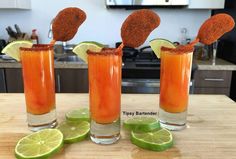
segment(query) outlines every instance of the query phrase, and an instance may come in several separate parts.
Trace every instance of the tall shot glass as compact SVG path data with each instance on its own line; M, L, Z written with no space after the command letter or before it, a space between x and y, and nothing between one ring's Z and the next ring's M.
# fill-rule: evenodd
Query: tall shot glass
M93 142L100 144L111 144L116 142L120 137L120 118L121 96L121 78L122 58L121 53L115 49L110 49L106 48L100 52L96 52L88 51L88 61L89 83L89 88L90 108L91 122L90 137Z
M179 130L184 129L186 125L187 111L188 104L189 98L189 90L191 73L192 63L193 52L188 50L180 50L177 53L167 49L163 48L161 50L161 62L160 93L159 114L159 119L162 126L170 130Z
M55 92L54 69L54 56L53 47L50 45L33 45L33 48L20 48L20 52L22 68L23 75L24 89L27 113L27 118L29 129L33 131L37 131L44 128L54 128L57 124L56 115L55 96Z

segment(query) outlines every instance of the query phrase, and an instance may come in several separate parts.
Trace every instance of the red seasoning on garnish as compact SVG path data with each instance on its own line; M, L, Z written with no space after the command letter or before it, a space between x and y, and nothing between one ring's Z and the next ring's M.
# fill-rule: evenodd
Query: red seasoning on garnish
M199 38L199 39L201 43L209 45L213 43L218 39L224 34L230 31L234 28L235 24L234 20L230 15L226 14L222 13L224 14L217 14L208 19L204 22L199 30L197 38Z
M105 56L106 55L122 55L122 52L121 54L119 53L123 51L119 50L117 50L117 48L101 48L103 49L99 52L98 52L87 50L87 54L93 54L93 55L97 54L97 55L101 54Z
M52 28L53 34L53 39L56 41L66 41L70 40L74 37L77 32L77 31L81 24L85 21L86 17L86 15L84 11L78 8L74 8L70 7L72 8L66 8L59 12L57 16L55 18L53 22Z
M129 15L122 25L121 30L121 35L124 46L133 47L133 48L138 47L143 44L149 35L153 30L159 26L160 22L160 17L154 12L150 10L146 9L143 9L135 11L130 15Z
M194 45L199 42L203 43L204 44L209 45L213 43L222 36L226 33L230 31L234 28L235 24L234 20L230 15L226 14L222 13L224 14L217 14L206 20L202 25L199 30L197 37L194 41L187 45L181 45L176 48L172 48L162 47L161 50L179 54L193 52L194 48Z
M162 46L164 47L161 47L162 52L163 51L167 51L172 53L179 54L190 53L194 51L194 45L199 42L199 39L196 39L190 43L186 45L179 45L179 46L175 48L170 48Z
M163 51L167 51L171 53L178 54L190 53L194 51L194 45L186 44L188 45L180 45L176 48L170 48L162 46L161 49Z

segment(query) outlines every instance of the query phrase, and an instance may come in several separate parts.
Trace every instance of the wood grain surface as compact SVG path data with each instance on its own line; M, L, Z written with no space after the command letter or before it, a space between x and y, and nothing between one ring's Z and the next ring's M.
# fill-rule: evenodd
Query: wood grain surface
M129 139L129 132L123 129L121 130L122 138L118 143L107 146L103 146L95 144L88 140L73 144L64 146L63 150L54 156L53 159L214 159L230 159L236 158L236 103L225 96L221 95L191 95L190 100L188 118L188 124L187 129L173 133L175 142L174 147L164 152L155 152L142 149L132 145ZM0 159L9 159L14 158L14 148L18 140L31 132L27 129L24 96L24 94L0 94ZM122 110L121 114L122 120L129 117L123 114L123 111L134 112L158 112L158 107L159 99L158 95L143 95L122 94ZM88 106L88 94L57 94L57 110L59 123L63 120L65 112L73 108L86 107Z

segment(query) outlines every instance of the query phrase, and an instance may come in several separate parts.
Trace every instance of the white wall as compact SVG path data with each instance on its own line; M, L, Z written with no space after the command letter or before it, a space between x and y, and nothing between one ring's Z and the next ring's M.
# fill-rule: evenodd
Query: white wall
M51 40L47 36L50 22L53 17L57 14L57 12L63 8L71 6L78 7L84 10L87 14L87 19L83 25L80 28L77 34L74 39L68 43L78 43L82 41L88 40L92 40L111 45L113 46L116 41L121 41L120 34L120 28L122 23L125 19L132 11L128 11L123 9L106 9L104 0L36 0L32 0L32 10L27 11L17 10L0 10L0 38L7 39L8 36L5 29L8 25L12 26L17 23L22 29L24 31L30 33L32 29L36 28L40 37L40 43L47 43ZM180 34L180 29L185 26L189 31L189 36L194 37L197 33L198 29L202 22L210 16L210 10L198 10L176 9L165 9L154 9L160 15L161 19L161 25L149 36L148 40L158 37L166 38L173 41L179 40Z

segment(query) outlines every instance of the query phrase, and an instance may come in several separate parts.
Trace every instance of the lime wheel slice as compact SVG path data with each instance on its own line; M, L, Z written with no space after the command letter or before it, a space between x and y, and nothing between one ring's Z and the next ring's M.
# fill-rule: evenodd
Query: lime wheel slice
M59 129L62 133L64 137L64 143L73 143L78 142L84 140L87 136L90 130L90 126L89 122L85 121L76 122L74 121L67 121L60 123L57 129Z
M136 132L132 131L131 134L131 142L137 146L146 149L156 151L163 151L171 147L172 147L173 143L173 138L171 132L165 129L159 129L159 130L148 132Z
M63 144L63 135L59 130L55 129L45 129L40 131L39 131L24 137L18 141L18 142L15 148L15 152L16 158L25 159L35 159L48 158L57 152L62 148Z
M8 44L2 51L2 53L4 53L9 56L13 58L18 61L20 61L20 47L31 48L33 44L31 41L18 40L20 41L15 41Z

